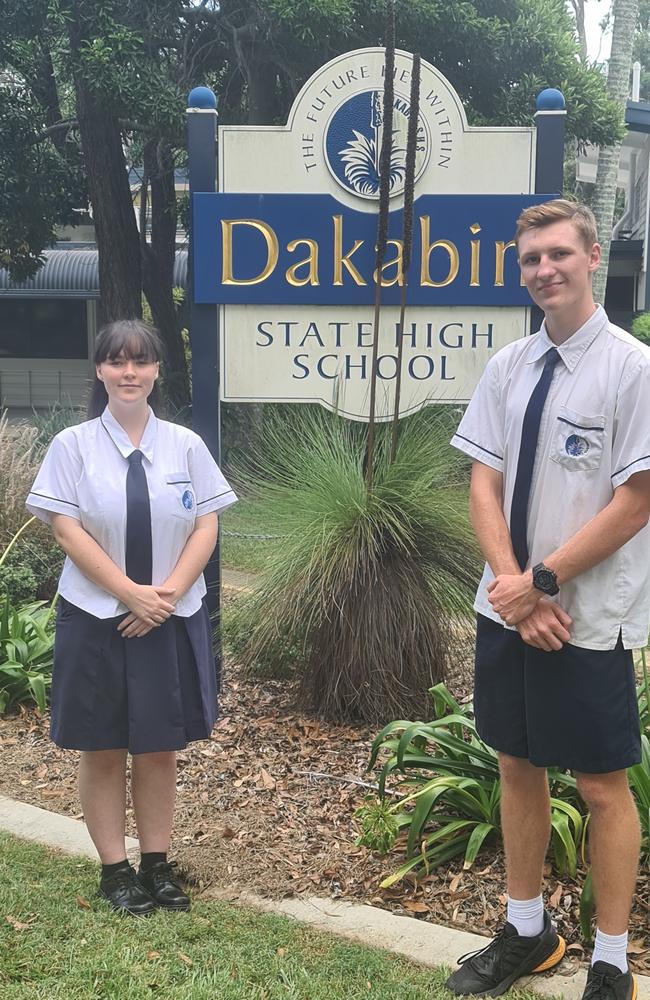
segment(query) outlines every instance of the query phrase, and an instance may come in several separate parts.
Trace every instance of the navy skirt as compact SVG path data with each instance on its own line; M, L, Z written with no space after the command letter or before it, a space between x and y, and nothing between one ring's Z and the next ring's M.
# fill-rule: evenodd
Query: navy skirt
M125 615L101 620L59 597L57 613L51 705L51 738L61 748L87 751L126 749L133 754L180 750L190 742L209 738L217 715L217 689L209 618L206 606L187 618L173 615L142 638L124 639L116 628Z

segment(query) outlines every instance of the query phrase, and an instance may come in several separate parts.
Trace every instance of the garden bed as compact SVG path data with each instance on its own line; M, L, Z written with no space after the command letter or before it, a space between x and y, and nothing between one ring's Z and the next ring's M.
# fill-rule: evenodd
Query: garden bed
M195 744L179 755L178 799L174 837L174 853L199 893L224 888L234 896L245 887L263 895L320 894L371 903L399 912L489 935L503 919L505 897L502 857L498 849L485 848L470 871L463 871L461 862L452 863L417 881L407 880L385 891L378 888L381 879L404 859L399 848L383 859L354 844L358 831L352 814L369 792L361 783L375 780L364 771L375 730L366 726L332 725L295 712L294 687L288 682L254 682L229 669L221 699L222 713L210 741ZM65 814L81 817L76 787L76 753L57 750L48 740L48 720L32 710L0 719L0 793ZM570 955L578 961L584 953L577 928L580 881L557 877L547 866L545 892L554 919L570 943ZM650 876L644 870L639 881L631 927L631 955L638 972L650 973ZM457 696L467 697L467 677L450 678L450 686ZM135 833L129 813L129 833Z

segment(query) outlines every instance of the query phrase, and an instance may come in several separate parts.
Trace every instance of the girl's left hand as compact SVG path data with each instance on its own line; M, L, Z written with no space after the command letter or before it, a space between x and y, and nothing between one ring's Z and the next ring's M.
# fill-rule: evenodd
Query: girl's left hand
M133 613L129 613L117 627L124 638L130 638L141 637L149 633L155 626L150 625L139 618Z

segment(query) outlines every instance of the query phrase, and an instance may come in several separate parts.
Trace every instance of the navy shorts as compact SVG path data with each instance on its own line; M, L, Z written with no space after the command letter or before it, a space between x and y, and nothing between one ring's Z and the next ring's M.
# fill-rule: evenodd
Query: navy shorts
M632 652L624 649L620 638L615 650L590 650L567 644L559 651L546 652L524 643L519 634L479 614L477 624L474 706L477 730L482 739L495 750L528 760L538 767L557 767L585 773L607 773L624 769L641 761L640 728Z
M59 596L56 629L51 703L51 738L59 747L85 751L127 749L134 754L184 749L189 742L208 738L214 725L217 709L216 677L208 612L205 606L188 618L173 615L142 638L124 639L116 628L125 615L100 620Z

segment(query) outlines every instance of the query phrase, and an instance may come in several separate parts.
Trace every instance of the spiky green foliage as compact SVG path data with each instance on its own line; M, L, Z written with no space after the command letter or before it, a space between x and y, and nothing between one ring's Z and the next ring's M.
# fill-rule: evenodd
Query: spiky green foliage
M277 537L258 588L249 603L250 633L242 653L250 664L263 659L268 667L268 649L277 648L279 635L298 652L295 665L302 678L304 698L314 709L332 718L358 717L381 721L408 710L427 711L427 689L443 677L465 634L480 562L467 517L467 463L447 444L458 416L443 408L424 410L406 422L393 464L389 463L390 427L378 427L374 490L368 495L364 485L365 428L314 408L267 425L262 448L239 477L256 506L256 520Z

